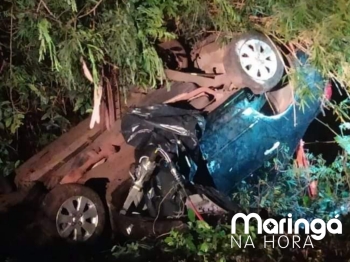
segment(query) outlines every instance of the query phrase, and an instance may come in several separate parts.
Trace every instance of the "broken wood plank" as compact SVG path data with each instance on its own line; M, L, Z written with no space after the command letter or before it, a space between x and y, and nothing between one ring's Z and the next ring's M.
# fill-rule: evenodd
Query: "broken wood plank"
M124 142L122 134L120 132L121 121L119 120L114 123L110 131L106 131L97 138L89 145L76 155L72 157L65 162L57 169L47 173L39 179L49 188L50 188L56 185L63 179L62 183L66 183L67 180L70 183L75 182L83 176L86 171L90 168L97 162L103 158L107 157L111 155L116 153L111 151L120 145ZM114 173L107 171L103 174L108 176L109 173ZM90 162L95 159L99 160L97 161Z
M106 178L110 181L117 180L121 183L130 178L129 173L130 165L135 162L134 157L134 148L124 142L121 146L121 148L119 152L110 156L105 163L94 168L90 170L77 182L83 184L87 181L92 178Z
M75 126L68 132L62 135L57 139L45 147L39 152L29 159L16 169L16 173L21 176L23 173L27 173L28 170L40 168L41 165L46 163L51 159L52 155L65 148L72 143L76 139L81 136L82 130L87 130L89 125L89 119L87 119Z
M24 163L15 171L16 173L15 182L17 186L22 185L28 182L51 179L52 176L56 176L59 180L65 175L69 174L72 170L75 157L84 152L86 147L94 141L96 140L90 148L96 148L99 144L102 146L109 143L110 144L120 143L120 121L115 121L109 133L99 137L106 129L105 123L100 124L89 130L90 118L88 118L54 141L38 153ZM135 105L140 100L145 97L145 94L140 94L129 99L126 106ZM115 108L117 115L120 115L120 107ZM83 170L76 169L79 173Z
M54 168L58 165L63 162L68 158L73 156L81 148L86 146L92 142L100 134L104 131L104 127L101 125L96 125L94 129L89 129L89 123L90 119L86 119L75 127L72 128L69 132L64 134L56 140L47 146L41 151L35 155L27 161L16 170L16 184L20 183L21 180L29 180L31 181L36 180Z

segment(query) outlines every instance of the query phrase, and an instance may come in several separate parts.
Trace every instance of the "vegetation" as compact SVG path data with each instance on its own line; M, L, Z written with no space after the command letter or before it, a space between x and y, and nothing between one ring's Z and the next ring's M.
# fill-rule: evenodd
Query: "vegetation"
M270 179L268 175L259 177L257 183L251 183L244 181L239 185L233 198L247 211L251 208L255 208L268 210L270 216L281 217L286 217L288 213L292 213L294 219L303 218L309 219L320 218L326 221L337 216L341 216L343 223L343 235L327 235L325 239L313 242L313 248L307 246L303 249L294 248L290 243L285 249L278 246L277 236L273 247L271 243L264 244L263 235L257 235L256 228L253 224L248 235L244 234L242 223L238 225L237 232L234 236L237 241L242 235L241 248L232 243L230 227L230 216L228 221L222 221L216 225L209 225L205 222L196 220L193 212L189 211L189 230L185 232L172 231L166 236L152 243L134 242L121 246L116 246L112 252L117 259L146 258L155 247L162 254L170 255L172 261L314 261L345 261L349 254L347 246L349 231L349 175L348 171L349 163L347 156L339 156L331 165L327 166L321 156L315 157L309 153L308 158L311 163L310 168L297 168L294 163L287 167L283 165L284 170L278 170L284 174L274 179ZM313 179L318 181L318 195L315 199L311 197L307 189ZM279 168L279 162L275 160L270 163L266 164L266 168L271 169ZM247 241L249 235L252 239ZM301 245L306 244L302 240ZM254 247L249 244L254 243Z
M232 32L256 28L266 33L291 51L301 49L310 55L311 62L324 74L336 80L342 93L346 93L350 82L350 5L348 0L339 0L331 4L325 0L177 0L132 0L128 1L94 0L50 0L3 0L0 5L0 152L0 172L5 176L10 174L19 164L91 112L93 89L101 82L117 76L120 92L125 94L131 86L152 88L164 81L163 65L157 54L155 44L166 39L180 38L190 45L210 32L219 31L228 39ZM242 203L268 208L279 214L292 210L301 215L312 209L319 210L321 216L328 216L350 198L343 189L349 189L349 164L350 142L345 130L349 128L348 99L339 104L328 104L342 124L341 133L335 135L336 140L344 150L344 154L338 156L330 167L319 157L309 156L312 166L307 170L301 170L292 165L277 181L260 180L255 188L250 188L245 184L240 185L240 194L235 196ZM183 249L208 261L224 261L232 256L219 249L224 238L224 228L214 229L203 224L192 221L191 227L199 238L204 236L212 242L195 241L189 240L193 234L185 236L173 233L164 241L170 248ZM304 186L314 179L318 180L320 194L317 200L308 199ZM94 85L90 84L84 77L82 70L82 60L87 63L92 72ZM285 197L291 198L290 205L286 205ZM222 256L214 258L214 253Z
M349 80L349 19L347 15L350 8L347 0L339 0L332 6L325 0L316 1L290 0L277 1L267 0L258 1L254 0L239 1L235 0L197 0L175 1L152 0L146 1L74 0L56 1L34 0L5 0L0 4L1 33L1 79L0 84L1 172L6 175L10 173L16 165L53 139L91 111L92 85L83 77L81 60L85 60L92 71L95 86L102 80L109 79L113 74L117 75L121 91L125 93L131 85L154 87L164 80L163 65L156 52L155 44L165 39L180 37L190 44L211 31L220 31L224 35L229 37L231 32L239 31L254 27L267 33L291 49L300 48L309 53L314 64L324 73L337 79L340 84L347 84ZM18 151L27 153L18 155Z

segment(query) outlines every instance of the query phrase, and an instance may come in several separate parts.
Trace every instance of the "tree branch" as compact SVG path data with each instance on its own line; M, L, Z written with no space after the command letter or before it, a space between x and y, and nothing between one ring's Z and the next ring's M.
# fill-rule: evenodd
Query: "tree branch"
M100 0L93 8L84 14L80 16L78 16L78 19L86 16L94 12L102 2L104 0Z

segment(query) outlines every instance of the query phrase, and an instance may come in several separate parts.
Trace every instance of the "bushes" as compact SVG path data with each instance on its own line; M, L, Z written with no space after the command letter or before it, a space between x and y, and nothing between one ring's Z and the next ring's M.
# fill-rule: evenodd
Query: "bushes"
M315 1L290 0L274 1L198 0L173 1L157 0L140 1L82 0L48 1L44 0L5 0L0 5L1 32L0 41L2 49L1 61L5 61L0 78L0 112L1 144L9 150L9 145L15 149L11 157L1 156L11 162L28 157L44 144L55 138L47 133L58 135L68 129L71 121L76 122L91 111L92 86L82 76L81 59L85 60L92 71L95 85L101 80L110 78L110 73L116 74L121 88L124 94L130 85L153 87L164 80L163 65L156 52L155 44L165 39L180 37L190 44L211 31L221 31L223 36L230 37L230 32L244 30L254 27L273 35L277 41L288 41L295 46L304 49L310 54L313 61L323 72L335 77L342 83L347 83L349 79L349 34L350 22L347 15L350 8L346 0L342 0L331 6L327 0ZM16 155L15 151L24 151L16 136L20 134L33 142L25 148L33 148L25 157Z
M335 78L339 83L347 87L350 79L350 16L350 6L347 0L340 0L331 4L326 0L248 0L244 1L230 0L143 0L117 1L107 0L49 0L3 0L0 5L0 33L0 172L6 176L19 164L19 160L24 160L33 154L91 111L92 85L85 80L82 74L81 59L85 60L92 71L95 85L102 79L111 77L108 72L116 73L121 88L125 93L130 85L153 87L164 80L163 65L156 52L155 44L165 39L182 37L189 45L211 31L221 31L224 36L230 37L230 32L244 30L254 27L271 35L279 42L288 43L287 49L299 48L309 53L312 61L323 73ZM258 185L265 194L254 198L249 188L241 184L240 200L253 201L243 194L247 191L260 206L271 205L277 213L289 209L279 201L288 188L298 195L291 195L297 205L296 212L303 213L305 207L325 205L311 201L304 194L303 188L293 182L303 179L307 181L316 178L325 182L319 183L324 202L334 198L343 200L348 197L340 194L347 186L348 170L348 155L340 155L330 169L322 160L315 158L311 173L306 174L294 169L274 185L260 181ZM205 242L191 243L190 236L181 236L182 240L174 233L167 239L167 245L175 242L204 258L215 260L214 253L222 252ZM202 230L204 235L209 234L210 241L223 241L224 235L203 224L194 223L191 228L195 231ZM349 120L347 111L349 102L347 100L338 105L329 104L345 126ZM349 141L347 135L341 134L336 138L345 151L349 151ZM298 180L293 181L292 176L299 176ZM345 177L339 176L343 172L347 173Z
M91 112L93 87L83 77L81 63L82 59L86 61L92 73L95 85L101 80L110 79L112 73L117 75L122 92L126 93L130 85L153 87L164 80L163 65L155 50L155 44L161 40L178 37L185 34L195 36L191 33L223 23L233 24L236 20L228 17L231 22L218 20L222 16L207 14L209 6L214 8L222 6L227 11L233 12L233 7L227 6L226 1L205 2L197 1L168 1L160 0L138 1L117 1L105 0L93 1L69 0L63 1L7 0L0 4L1 33L0 40L2 51L1 55L2 69L0 77L0 127L2 147L12 152L9 156L1 150L1 159L11 166L14 161L23 160L33 154L45 144L57 137L48 134L58 135L70 128L70 122L74 123ZM26 137L25 141L19 141L18 136ZM24 156L20 153L27 151Z

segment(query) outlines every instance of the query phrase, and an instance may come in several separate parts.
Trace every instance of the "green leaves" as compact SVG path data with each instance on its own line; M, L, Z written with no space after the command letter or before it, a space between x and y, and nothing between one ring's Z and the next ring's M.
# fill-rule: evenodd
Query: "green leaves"
M24 115L20 113L16 113L18 114L15 114L11 120L10 128L10 132L13 134L15 134L15 133L19 127L23 124L22 121L24 119ZM7 126L7 122L6 125L6 127L8 127L10 126Z
M164 242L171 247L174 246L174 239L172 237L168 237L166 238L165 238Z
M60 69L60 65L57 58L55 43L53 41L50 35L49 31L51 28L51 24L48 20L44 18L39 21L37 25L39 37L40 44L39 51L39 62L43 61L46 54L49 52L52 68L58 71Z
M313 216L328 220L332 215L334 210L338 210L344 204L348 203L350 187L350 158L346 153L337 157L331 164L327 164L325 160L320 156L314 156L311 154L307 154L307 158L310 164L308 168L299 168L294 164L285 164L279 175L273 179L264 173L260 174L261 179L258 184L251 184L242 182L236 189L237 193L233 196L234 200L246 206L254 208L264 207L272 214L280 216L286 216L290 211L295 219L304 217L311 212ZM345 152L349 151L350 140L350 136L338 135L335 140L344 148ZM314 198L309 196L309 191L312 181L317 181L317 196ZM342 128L343 130L349 126L345 123Z
M250 252L249 247L243 248L249 237L249 244L256 239L256 226L251 225L249 231L249 235L244 234L244 227L243 223L237 223L237 234L232 236L237 239L242 239L242 248L239 248L237 245L231 246L231 225L219 223L214 227L203 221L194 220L194 214L189 211L189 229L185 232L179 232L174 230L161 242L166 244L166 252L170 252L176 256L177 254L182 255L190 261L231 261L240 256L246 256L244 255ZM255 253L256 249L252 249L252 254ZM178 261L179 260L174 259L174 261Z
M233 5L231 1L225 0L213 0L211 4L212 4L211 8L212 8L216 11L214 12L210 13L211 19L216 29L216 30L226 32L226 33L233 32L241 30L244 30L244 26L246 26L246 24L241 23L242 21L242 17L238 9L236 9L235 5Z
M349 154L350 154L350 136L339 136L339 135L335 137L335 140L340 146L342 148Z
M66 0L66 2L70 7L71 5L72 12L76 13L78 11L76 1L74 0Z
M6 67L0 78L0 102L4 102L0 107L0 131L6 145L4 152L16 137L16 133L19 128L25 128L24 133L34 134L37 140L34 144L42 145L51 141L52 127L59 133L66 130L68 119L84 116L91 111L92 88L82 74L80 58L84 58L92 72L95 86L104 78L109 78L108 72L112 67L117 70L119 84L124 93L132 85L147 87L155 87L164 80L164 69L155 47L159 41L181 37L189 44L213 30L229 33L255 27L273 35L282 42L289 41L309 53L312 61L324 74L331 73L341 83L350 83L350 17L350 6L347 0L340 0L331 5L325 0L283 0L241 1L219 0L176 0L172 1L160 0L104 1L92 0L82 4L74 0L54 1L47 1L47 8L35 1L20 0L12 1L14 9L3 10L4 23L0 27L4 33L1 40L5 54L12 54L11 59L5 59L12 67ZM255 189L244 183L238 193L240 203L247 207L252 202L280 211L287 208L286 203L281 200L288 196L295 202L303 197L306 182L310 179L305 171L293 167L280 178L278 186L268 182L259 184L261 194L255 194ZM346 183L338 177L344 166L339 159L330 169L322 162L310 168L312 177L317 177L328 183L332 179L338 182L339 189ZM190 211L188 215L190 221L197 231L204 234L212 229L203 223L196 221L194 213ZM191 246L191 250L210 252L211 245L204 241L200 245L187 238L184 245ZM349 102L345 102L334 109L342 120L348 121ZM335 139L346 152L350 152L350 138L342 133ZM306 92L302 87L295 92L302 97L315 95ZM253 24L249 21L253 16L257 16L259 24ZM322 194L329 195L340 191L328 192L325 185ZM30 124L23 126L27 116ZM297 194L287 194L298 189ZM301 103L302 108L309 105ZM295 80L301 80L298 75Z
M348 86L350 78L350 74L348 70L350 61L348 40L350 20L347 15L350 10L350 6L346 0L337 1L335 5L329 5L327 0L318 0L305 1L301 0L293 1L284 0L280 1L270 1L266 0L267 4L262 12L270 14L263 27L267 32L271 32L278 38L285 41L290 41L305 52L309 53L312 63L319 68L323 74L334 76L339 82Z
M207 253L209 249L209 247L208 243L205 242L200 245L200 249L199 250L204 253Z
M195 214L193 210L192 209L188 209L188 218L190 222L195 222Z

